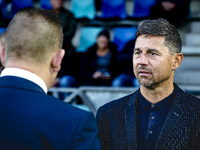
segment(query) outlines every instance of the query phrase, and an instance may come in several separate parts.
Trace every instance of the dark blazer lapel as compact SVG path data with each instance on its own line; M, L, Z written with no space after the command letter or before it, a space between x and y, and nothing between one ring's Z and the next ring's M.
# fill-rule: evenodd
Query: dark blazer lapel
M138 95L138 91L140 90L137 90L131 97L127 103L127 107L125 109L125 118L126 124L127 138L129 146L129 149L133 149L131 150L137 149L137 117L136 110Z
M177 93L174 100L172 107L168 114L167 118L163 126L157 141L155 150L161 150L171 133L176 125L177 124L184 113L184 104L185 100L184 93L179 89L181 88L177 87Z

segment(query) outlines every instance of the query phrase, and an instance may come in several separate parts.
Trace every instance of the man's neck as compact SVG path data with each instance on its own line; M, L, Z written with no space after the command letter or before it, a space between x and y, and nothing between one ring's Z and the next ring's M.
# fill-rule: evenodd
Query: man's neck
M53 80L49 78L51 78L51 75L47 72L49 72L49 66L35 64L33 61L29 60L23 61L24 60L18 61L13 58L12 60L7 61L6 66L6 68L19 68L25 70L26 70L35 74L41 78L45 83L48 89L51 87L52 83L49 81Z
M141 86L140 87L141 94L151 103L153 104L157 103L167 97L173 92L174 88L173 82L171 83L165 83L164 85L154 88L156 89L151 89Z

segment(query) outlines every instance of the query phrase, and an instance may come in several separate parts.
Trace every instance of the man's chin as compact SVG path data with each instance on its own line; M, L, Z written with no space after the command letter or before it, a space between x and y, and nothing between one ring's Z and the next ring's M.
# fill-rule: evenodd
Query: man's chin
M138 81L140 84L145 85L150 83L150 80L149 80L145 78L139 78Z
M148 83L141 83L139 84L145 87L151 87L152 84Z
M141 84L140 85L146 88L152 89L152 82L149 82L151 81L144 79L139 80L137 81Z

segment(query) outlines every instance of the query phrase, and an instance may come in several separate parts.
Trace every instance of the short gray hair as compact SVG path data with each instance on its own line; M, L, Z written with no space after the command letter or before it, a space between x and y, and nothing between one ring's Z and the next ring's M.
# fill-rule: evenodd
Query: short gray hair
M138 28L135 35L137 39L140 35L150 35L161 36L165 37L164 45L169 48L169 53L173 55L173 54L182 52L181 51L182 45L182 41L180 35L174 26L171 24L166 20L162 18L158 18L160 19L144 21Z

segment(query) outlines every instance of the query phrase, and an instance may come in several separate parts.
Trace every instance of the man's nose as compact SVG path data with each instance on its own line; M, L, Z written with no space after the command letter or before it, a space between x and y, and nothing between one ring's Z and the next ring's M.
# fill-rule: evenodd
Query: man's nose
M137 60L139 65L148 65L148 59L144 53L142 54L141 55L138 59L139 60Z

